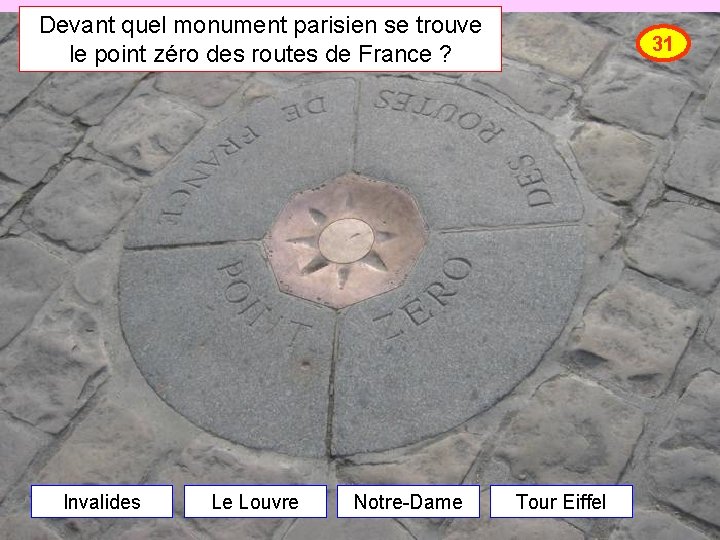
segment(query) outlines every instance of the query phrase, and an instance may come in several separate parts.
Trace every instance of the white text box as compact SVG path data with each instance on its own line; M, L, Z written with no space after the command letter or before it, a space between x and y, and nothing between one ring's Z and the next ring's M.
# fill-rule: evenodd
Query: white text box
M380 517L391 518L404 517L411 518L448 517L461 517L476 518L480 516L480 485L337 485L337 518L356 517Z
M631 518L633 514L633 485L492 485L490 489L490 518L517 517L612 518Z
M290 518L327 518L327 487L323 485L185 485L184 492L185 518L211 517L216 518L252 518L257 517Z
M287 7L138 7L28 7L20 7L19 71L501 71L501 7Z
M31 517L58 518L70 517L87 518L99 518L103 517L114 518L127 517L140 518L171 518L173 514L173 486L169 485L31 485Z

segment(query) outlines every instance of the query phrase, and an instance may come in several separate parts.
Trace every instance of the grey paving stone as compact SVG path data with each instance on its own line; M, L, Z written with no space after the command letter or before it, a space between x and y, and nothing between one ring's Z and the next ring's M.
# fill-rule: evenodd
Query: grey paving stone
M37 95L38 100L48 107L64 115L72 115L82 122L89 125L96 125L123 100L140 79L144 77L146 73L107 73L94 72L90 73L54 73L42 86Z
M720 74L715 80L712 85L703 104L703 113L706 118L716 121L720 121Z
M0 240L0 296L3 306L0 312L0 348L4 347L20 332L24 329L47 298L60 284L68 268L67 264L30 242L19 238L8 238Z
M720 214L706 209L673 202L668 202L651 208L636 227L627 242L625 251L628 264L644 273L654 276L670 284L705 295L711 292L717 285L720 279Z
M501 519L489 518L490 510L490 495L488 489L482 493L480 498L481 514L480 519L452 519L439 537L446 540L581 540L585 538L582 531L558 519Z
M27 513L8 516L0 518L0 540L62 540L60 536L54 531L45 525L39 519L31 519Z
M332 517L327 520L297 520L286 533L283 540L335 540L339 539L348 540L380 539L387 540L413 540L412 536L394 520L370 519L337 519Z
M158 519L156 520L145 520L139 521L122 532L118 534L117 529L113 529L107 538L114 538L118 540L197 540L197 536L190 532L190 528L182 524L176 520L166 520Z
M12 185L8 183L0 183L0 218L6 215L22 196L24 190L20 186Z
M47 73L18 72L18 61L17 54L18 46L17 41L11 40L4 43L0 44L0 88L2 88L2 92L0 92L0 114L6 114L16 107L28 94L34 90L47 75ZM0 21L0 38L3 34L3 23Z
M117 530L113 529L107 539L112 538L118 540L197 540L197 536L191 533L189 527L183 525L176 520L145 520L134 524L126 530L118 534Z
M489 513L489 493L486 491L481 494L481 519L453 519L441 537L444 540L581 540L585 538L581 531L570 525L560 520L544 519L488 519Z
M101 344L96 319L84 309L65 303L61 303L43 316L39 324L26 332L16 344L5 350L0 358L0 407L14 416L50 433L59 433L75 414L95 392L106 375L107 358Z
M508 462L514 477L532 483L574 483L611 484L616 482L631 456L636 442L643 429L643 415L640 410L624 402L598 385L563 375L542 384L524 409L516 415L497 447L497 456Z
M52 456L38 476L38 483L50 483L69 484L74 483L107 484L131 484L140 483L159 453L159 445L155 440L155 431L149 422L125 406L103 401L76 428L57 453Z
M597 118L646 133L664 137L671 131L680 112L692 91L692 86L683 79L658 72L637 62L615 60L607 62L597 74L588 80L582 104L589 114Z
M79 263L73 269L75 275L73 282L74 289L83 300L91 304L97 304L101 302L109 295L113 292L113 281L117 279L117 264L114 258L111 259L107 253L100 250L88 255Z
M611 533L610 540L675 540L679 539L690 540L710 540L706 535L684 524L672 516L661 512L650 510L636 510L632 520L620 520L618 528Z
M487 98L457 86L440 83L428 83L388 77L363 81L361 87L358 135L354 168L359 174L404 185L414 194L431 228L452 228L476 226L561 222L578 220L582 214L582 207L568 168L554 149L548 137L533 125Z
M483 435L462 431L442 438L410 453L395 457L389 457L383 454L381 459L359 455L356 459L351 458L338 465L338 478L347 483L360 484L460 484L476 458L483 441Z
M626 57L642 61L658 71L670 72L680 76L687 80L695 79L702 83L705 75L714 58L716 53L720 47L720 21L714 14L706 13L644 13L638 14L635 24L635 34L651 25L662 23L669 23L679 26L688 32L692 40L692 46L688 54L679 61L662 63L652 63L640 57L635 47L635 39L628 39L620 43L620 49Z
M571 141L572 148L579 165L589 186L598 196L609 201L622 203L630 201L642 191L649 173L658 155L658 151L655 145L625 130L604 124L589 122L584 125Z
M195 134L204 124L204 120L197 114L167 99L154 96L141 96L123 104L107 117L98 130L93 132L92 141L93 147L104 154L111 156L126 164L141 170L151 172L161 168L192 139Z
M658 498L708 522L720 525L720 501L716 495L720 489L720 414L718 410L720 403L720 373L708 370L695 376L682 394L669 424L660 436L659 445L650 452L650 475L654 482L654 492Z
M176 461L160 472L159 477L165 481L174 484L176 493L181 492L184 484L317 484L315 467L312 462L275 454L254 452L238 448L204 435L189 443L182 451ZM216 540L269 540L284 520L270 518L249 519L193 519L192 523L206 535ZM183 515L183 499L175 496L175 515Z
M609 43L609 39L602 33L566 15L554 13L541 14L537 13L518 13L503 20L503 55L520 59L573 79L581 78L599 55Z
M720 139L720 130L696 126L683 138L674 155L664 178L666 184L677 189L720 203Z
M575 296L582 265L581 231L574 226L500 232L447 234L431 237L415 270L402 288L350 307L341 318L335 377L333 450L336 455L381 450L407 444L447 430L494 404L532 371L564 325Z
M622 232L621 228L622 222L620 216L613 210L605 208L599 208L589 212L588 220L586 224L586 247L588 251L596 254L602 257L619 241L622 236Z
M686 388L679 401L670 424L664 432L659 446L665 448L675 448L685 446L694 446L711 450L720 453L720 374L713 371L706 371L697 375Z
M705 334L705 342L709 345L716 351L720 354L720 308L717 308L712 316L712 321L710 325Z
M0 15L0 38L4 37L14 30L17 25L17 12L2 12Z
M581 326L574 330L572 345L574 349L590 353L602 362L598 364L591 363L587 368L603 379L613 380L633 392L645 393L654 396L663 391L674 371L678 362L697 326L700 314L696 311L681 308L671 300L628 283L620 282L591 302L585 312Z
M603 13L591 12L584 13L573 13L572 16L588 24L595 26L604 27L622 35L633 33L634 23L638 14L625 12L619 13L601 12ZM602 28L597 29L602 32Z
M55 240L63 242L73 250L86 251L97 248L119 221L134 205L140 195L139 183L130 180L122 173L108 166L95 162L80 160L72 160L61 169L58 174L31 202L27 207L24 219L33 229Z
M416 538L408 533L395 519L337 519L337 494L334 486L329 486L328 493L328 519L297 519L283 537L283 540L335 540L339 539L348 540L380 539L387 540L412 540Z
M503 64L502 73L473 73L467 86L471 88L482 88L482 85L487 85L506 95L527 111L552 118L561 112L566 108L573 93L572 88L556 82L549 81L546 77L535 72L519 68L510 64Z
M3 414L0 415L0 461L3 465L0 469L0 503L12 486L18 481L41 447L49 442L50 437L40 431L27 426L22 426L17 422L13 422ZM0 538L4 538L1 531Z
M661 501L668 503L704 521L720 527L720 498L716 497L720 490L720 454L697 448L686 447L673 450L659 450L652 454L649 461L649 473L654 483L653 493Z
M144 482L152 467L166 449L156 440L156 428L139 413L133 412L127 403L119 404L103 401L79 424L75 426L72 433L36 476L35 483L54 484L140 484ZM103 519L71 518L59 522L67 536L85 539L100 538L103 530L111 524L111 520Z
M41 181L49 169L60 161L64 155L74 148L82 135L81 131L73 126L69 120L39 107L24 109L0 128L0 171L12 179L28 187L32 187Z
M351 168L355 94L353 80L343 79L304 86L258 103L237 116L229 118L216 129L199 137L168 169L164 175L165 181L149 195L128 233L126 246L164 245L212 241L262 238L292 193L321 184L345 173Z
M120 282L120 310L123 329L135 361L158 395L179 412L200 426L225 438L253 447L306 455L319 455L325 452L327 402L334 323L334 312L280 293L257 245L235 245L126 252L121 263Z
M198 73L167 72L158 74L155 84L155 88L166 93L177 95L207 107L215 107L225 102L229 96L239 89L243 82L250 77L251 73Z

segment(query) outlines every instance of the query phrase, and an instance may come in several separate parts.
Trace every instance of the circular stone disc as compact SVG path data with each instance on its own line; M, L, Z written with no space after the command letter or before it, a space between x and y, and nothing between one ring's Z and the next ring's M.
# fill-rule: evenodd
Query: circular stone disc
M341 263L350 263L360 260L369 253L374 241L374 234L372 228L362 220L353 218L347 218L335 221L324 228L319 237L319 250L322 255L332 262Z
M247 446L301 455L342 455L393 448L442 433L495 404L530 373L559 334L574 303L582 269L581 204L569 171L543 131L487 98L457 86L389 77L341 79L303 86L257 104L197 138L164 172L164 178L147 196L128 230L119 281L121 322L131 352L151 387L172 407L204 429ZM427 244L403 284L338 311L280 291L261 242L294 194L320 186L350 172L400 186L413 195L429 229ZM327 259L357 259L373 240L355 219L330 222L317 241Z

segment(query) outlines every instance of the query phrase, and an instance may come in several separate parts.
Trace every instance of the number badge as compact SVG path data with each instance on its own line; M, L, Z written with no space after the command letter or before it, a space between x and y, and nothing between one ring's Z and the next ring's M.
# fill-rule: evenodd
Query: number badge
M656 62L671 62L679 59L685 56L690 51L691 45L691 39L687 32L677 26L669 24L658 24L643 29L638 35L636 39L636 47L639 53L646 59Z

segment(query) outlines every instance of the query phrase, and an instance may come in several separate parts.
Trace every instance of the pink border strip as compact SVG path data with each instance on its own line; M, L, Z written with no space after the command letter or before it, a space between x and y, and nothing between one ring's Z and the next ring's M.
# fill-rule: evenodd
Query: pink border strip
M588 0L581 2L566 0L507 0L501 4L504 12L677 12L720 12L720 3L716 0L685 0L681 2L677 0ZM270 0L213 0L212 5L217 6L269 5L280 6L290 6L309 3L319 6L340 6L344 5L371 6L393 5L398 6L426 6L437 5L437 0L388 0L384 2L377 0L317 0L301 2ZM66 0L57 3L61 5L92 6L141 6L145 5L160 6L197 6L199 0ZM0 0L0 12L17 11L18 6L48 5L54 2L46 0ZM491 1L484 3L477 0L453 0L453 6L479 6L497 4Z

